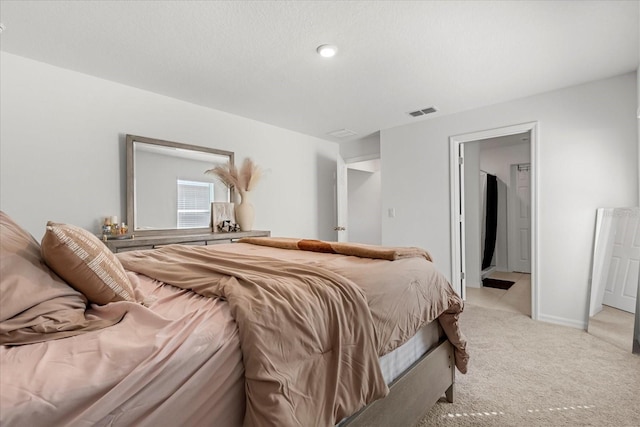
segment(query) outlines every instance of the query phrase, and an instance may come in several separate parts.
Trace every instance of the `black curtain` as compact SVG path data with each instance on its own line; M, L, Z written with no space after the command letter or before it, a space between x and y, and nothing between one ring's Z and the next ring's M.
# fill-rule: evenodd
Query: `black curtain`
M491 264L495 249L497 228L497 207L498 203L497 182L497 177L494 175L487 174L486 197L486 217L484 251L482 262L482 270L488 268Z

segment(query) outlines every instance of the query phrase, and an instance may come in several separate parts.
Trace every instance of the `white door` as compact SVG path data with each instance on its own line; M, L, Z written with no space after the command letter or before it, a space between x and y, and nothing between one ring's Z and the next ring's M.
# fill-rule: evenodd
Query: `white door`
M519 164L517 165L511 165L511 191L512 199L510 204L511 230L509 241L508 263L510 271L514 271L526 273L531 273L531 211L530 168L530 164Z
M347 225L348 217L348 184L347 179L348 173L345 161L339 154L337 158L336 179L336 223L333 230L336 232L336 240L340 242L348 242L348 237Z
M640 269L640 208L618 208L613 210L615 235L613 241L612 254L607 276L603 302L605 304L631 313L635 313L635 308L638 289L638 277Z

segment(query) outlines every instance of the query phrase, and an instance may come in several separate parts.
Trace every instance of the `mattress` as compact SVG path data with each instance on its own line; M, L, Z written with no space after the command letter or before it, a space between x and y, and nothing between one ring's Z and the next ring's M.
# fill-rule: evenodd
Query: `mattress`
M438 321L435 321L425 325L411 338L405 343L391 352L385 355L380 358L380 364L383 376L387 384L391 384L397 378L431 348L439 343L440 338L445 335Z

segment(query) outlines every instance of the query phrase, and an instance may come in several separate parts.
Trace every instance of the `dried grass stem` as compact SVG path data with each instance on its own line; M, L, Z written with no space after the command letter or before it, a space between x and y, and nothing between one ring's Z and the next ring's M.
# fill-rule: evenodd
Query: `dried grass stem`
M204 173L214 175L224 183L227 187L232 188L232 187L241 192L253 190L260 180L262 176L262 169L249 158L245 158L239 170L235 165L228 164L224 165L218 165Z

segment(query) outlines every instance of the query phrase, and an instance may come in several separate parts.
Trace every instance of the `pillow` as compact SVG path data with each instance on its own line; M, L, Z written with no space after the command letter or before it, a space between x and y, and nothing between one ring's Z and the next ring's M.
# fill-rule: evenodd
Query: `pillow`
M105 327L117 321L92 320L85 319L87 300L83 294L73 289L49 269L42 258L40 246L35 239L12 220L8 215L0 210L0 345L17 345L62 338Z
M101 304L119 301L136 301L133 288L120 261L114 255L96 236L81 228L72 225L56 223L49 221L41 244L42 255L48 266L67 282L71 286L86 296L90 302Z

